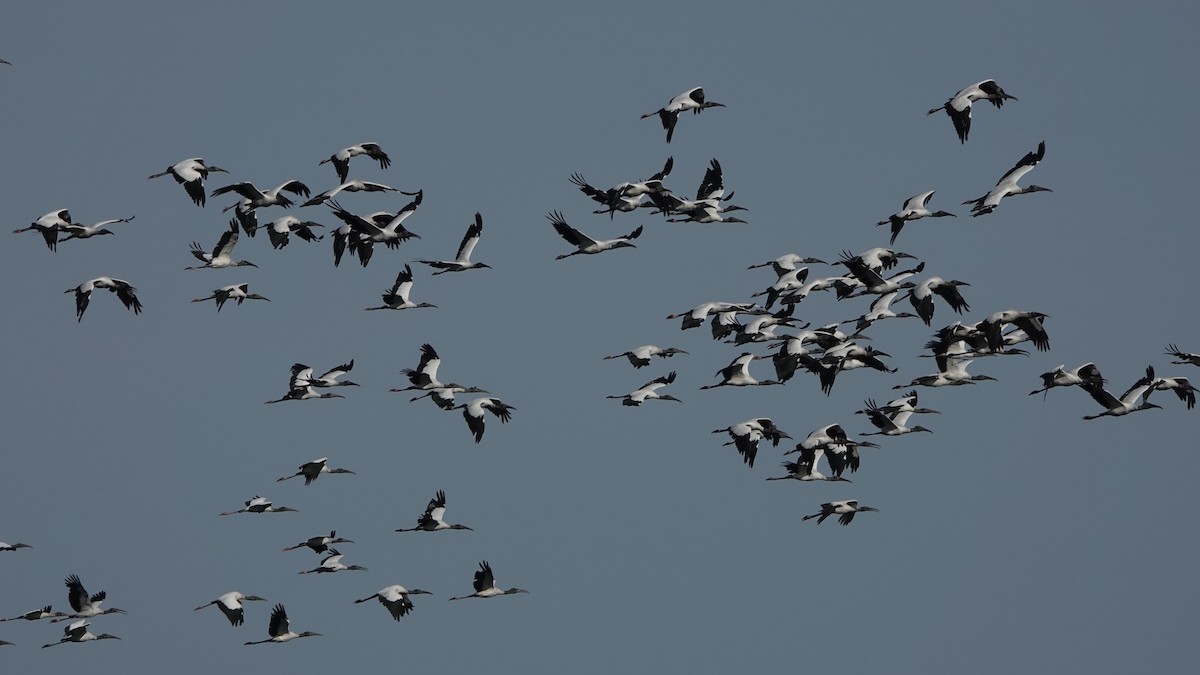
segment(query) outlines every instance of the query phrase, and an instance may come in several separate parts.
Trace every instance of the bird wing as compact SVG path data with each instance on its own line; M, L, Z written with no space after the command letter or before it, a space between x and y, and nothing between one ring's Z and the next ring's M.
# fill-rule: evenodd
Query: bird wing
M471 255L481 236L483 225L481 214L476 212L474 224L470 225L461 242L456 255L456 261L462 263L469 262Z
M557 233L569 243L579 248L583 248L596 245L597 241L584 234L566 223L561 213L557 211L553 211L547 216L551 221Z

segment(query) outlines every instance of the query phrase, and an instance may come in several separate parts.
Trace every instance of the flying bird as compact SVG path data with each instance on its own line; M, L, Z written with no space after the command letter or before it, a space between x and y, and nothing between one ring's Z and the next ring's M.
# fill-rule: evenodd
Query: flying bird
M229 267L239 267L243 266L258 267L254 263L243 260L232 259L232 252L239 238L238 225L236 220L231 220L228 228L224 232L211 252L206 252L198 242L192 242L190 251L193 256L204 264L199 266L189 266L184 270L203 269L221 269Z
M929 210L927 206L935 191L931 190L911 197L905 202L900 211L890 216L887 220L879 221L876 226L886 225L890 223L891 227L890 245L894 243L899 233L907 222L927 217L956 217L955 214L942 210L934 212Z
M686 110L690 110L694 113L698 113L705 109L712 107L724 107L724 104L706 100L704 91L702 87L695 87L684 92L675 97L665 106L659 110L641 115L641 119L658 115L666 134L666 142L670 144L680 113Z
M91 633L88 629L89 623L85 620L79 620L67 626L64 630L64 636L58 642L41 645L44 648L72 642L78 643L87 642L105 639L115 639L119 640L120 638L112 634L104 633L99 635Z
M320 573L332 573L342 571L367 571L367 568L355 564L351 565L347 565L341 562L343 555L335 549L329 548L330 555L322 560L319 566L313 569L300 571L298 574Z
M643 385L631 393L623 395L608 395L608 399L621 399L624 406L639 406L647 400L653 400L680 401L675 397L668 394L660 394L659 390L674 382L676 375L675 371L671 371L668 375L657 378Z
M463 409L463 416L469 429L473 435L476 443L481 442L485 429L485 413L490 412L498 418L502 424L511 420L511 411L516 409L495 397L480 397L455 407Z
M369 307L365 310L401 310L413 308L434 308L438 306L424 302L417 303L410 300L409 296L413 285L413 277L410 265L406 264L398 274L394 283L390 289L382 294L383 306Z
M324 235L316 235L312 228L325 227L321 224L311 221L303 221L296 216L286 215L273 221L266 226L266 230L273 248L280 249L287 246L293 234L302 240L308 242L313 242L322 240Z
M193 299L192 303L210 301L214 299L218 313L226 302L234 299L239 306L245 300L249 299L269 301L269 298L256 293L249 293L247 283L224 286L214 290L212 295L200 298Z
M1200 366L1200 354L1182 352L1174 343L1168 345L1166 354L1176 358L1171 363L1177 365L1186 365L1188 364Z
M1119 399L1103 388L1101 384L1087 382L1080 385L1093 399L1104 408L1103 412L1093 415L1082 416L1084 420L1091 420L1106 416L1123 416L1130 413L1155 408L1162 407L1148 401L1149 396L1157 387L1158 381L1155 377L1153 367L1148 367L1145 376L1136 381Z
M409 196L414 196L421 193L406 192L380 183L358 179L352 179L341 183L337 186L319 194L303 203L302 207L314 206L324 203L343 191L350 192L397 192Z
M397 584L384 587L370 596L353 601L357 604L364 603L376 598L380 604L384 606L396 621L413 610L414 606L408 596L416 594L433 594L428 591L416 588L409 590L403 586Z
M80 321L90 302L91 294L94 289L106 289L116 294L118 298L126 308L131 310L137 315L141 313L143 307L136 295L136 288L126 281L106 276L102 276L84 282L76 287L68 289L63 293L75 293L77 321Z
M244 624L244 609L242 603L248 601L266 601L266 599L255 595L246 595L236 590L222 595L210 602L197 607L193 611L198 611L215 604L234 627Z
M841 500L822 504L820 513L804 516L803 520L807 521L813 518L817 518L818 525L831 515L839 515L839 523L844 526L849 525L857 513L864 512L878 512L877 508L859 505L857 500Z
M643 345L617 355L604 356L604 360L618 359L624 357L636 368L641 368L650 365L652 357L669 358L676 354L687 354L688 352L678 348L671 347L665 348L661 348L655 345Z
M1006 99L1017 100L1014 96L1009 95L993 80L989 79L969 86L959 91L941 106L929 109L926 116L928 116L944 110L951 119L960 142L965 144L969 135L971 124L971 111L972 103L979 100L988 100L999 109Z
M126 218L104 220L88 226L71 223L64 224L59 226L59 230L68 235L58 241L63 242L75 239L86 239L103 235L111 235L116 234L104 226L120 223L127 223L132 221L136 216L131 216Z
M1026 154L1015 166L1003 175L994 188L985 195L975 199L964 201L964 205L972 205L972 216L978 216L988 214L994 211L1004 197L1042 191L1053 192L1048 188L1031 184L1025 187L1018 186L1018 181L1041 162L1045 154L1045 142L1041 141L1038 146L1037 150Z
M579 254L595 254L622 247L636 247L630 242L642 235L643 227L639 225L633 232L623 236L608 240L594 239L567 224L559 211L553 211L546 216L552 223L557 233L565 240L578 249L569 253L556 256L556 261Z
M85 619L96 616L114 613L127 614L125 610L114 608L102 609L101 604L106 598L106 592L102 591L95 594L89 595L83 586L78 576L73 574L66 578L64 582L68 589L68 601L75 613L60 618L52 619L53 624L70 618L79 619Z
M396 529L396 532L430 531L451 530L473 530L469 527L461 524L445 522L444 518L446 507L446 497L444 491L439 490L429 502L423 514L418 518L416 527Z
M421 263L438 269L433 275L443 274L447 272L458 272L472 269L491 268L485 263L475 262L470 259L473 251L480 239L483 228L482 214L476 212L474 223L469 226L458 248L455 260L451 261L417 260Z
M68 209L61 209L44 214L27 227L13 230L13 234L31 231L36 231L41 234L49 250L56 251L59 233L66 227L72 225L71 216Z
M339 543L355 543L351 540L336 536L336 531L331 530L328 536L324 535L311 537L306 540L295 545L283 548L284 552L306 547L319 555L331 550L331 545Z
M214 197L233 192L241 196L243 200L222 210L226 211L236 207L244 213L270 206L280 206L286 208L293 206L294 202L282 193L286 192L307 198L310 194L310 190L304 183L293 179L265 191L258 188L250 182L241 182L219 187L213 190L210 195Z
M722 379L719 383L701 386L701 389L709 389L722 386L755 386L784 384L777 380L768 379L759 381L749 374L749 364L754 360L771 357L763 356L756 356L749 352L745 352L736 358L727 366L716 372Z
M148 179L153 179L170 174L176 182L184 186L186 192L196 205L201 207L205 206L206 193L204 182L210 172L228 173L225 169L207 165L202 158L189 158L169 167L166 171L148 176Z
M486 598L519 593L528 593L528 591L518 588L501 589L496 585L492 569L487 561L481 561L479 570L474 573L474 579L473 583L474 593L467 596L450 597L450 600L454 600L470 598Z
M970 285L969 283L956 280L947 281L939 277L934 276L924 280L912 288L907 295L914 309L925 324L929 326L934 313L934 306L933 299L934 295L941 297L955 313L961 314L965 311L971 311L957 287Z
M32 546L22 543L10 544L6 542L0 541L0 552L9 551L15 551L22 548L32 548Z
M284 506L275 506L268 500L259 496L258 496L244 502L244 507L235 511L225 512L218 514L222 516L244 513L261 513L284 512L297 512L297 509Z
M763 439L771 440L773 446L777 446L783 438L791 438L787 433L778 428L770 418L753 418L724 428L712 430L712 433L727 433L731 439L723 445L733 444L747 465L752 469L757 455L759 441Z
M282 482L298 476L303 476L305 480L305 485L309 485L322 474L356 474L351 470L343 468L332 468L327 465L328 458L320 458L305 463L301 465L296 473L278 478L276 482Z
M34 621L40 620L45 618L64 617L69 616L62 612L54 612L51 605L48 605L43 608L30 611L18 616L0 619L0 622L19 620Z
M338 177L339 183L347 183L350 158L361 155L365 155L370 158L377 160L381 169L389 169L391 162L390 158L376 142L364 142L340 150L318 164L332 163Z
M271 637L266 640L245 642L245 645L259 644L271 642L276 643L282 643L298 638L313 636L320 636L321 634L309 631L298 633L291 631L285 608L282 604L277 604L272 611L269 623L268 632Z
M1039 393L1047 394L1050 388L1069 386L1082 386L1085 382L1097 386L1103 386L1104 380L1099 370L1093 363L1089 362L1066 371L1065 365L1060 365L1053 370L1040 375L1043 384L1041 388L1031 391L1028 395L1035 395Z

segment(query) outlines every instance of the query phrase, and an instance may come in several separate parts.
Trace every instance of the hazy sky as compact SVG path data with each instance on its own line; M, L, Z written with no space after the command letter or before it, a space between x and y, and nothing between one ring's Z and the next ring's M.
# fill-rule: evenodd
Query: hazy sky
M92 627L123 640L42 649L66 624L0 623L0 671L182 673L395 668L538 673L689 672L1189 672L1197 663L1194 496L1196 416L1167 392L1153 396L1164 409L1084 423L1099 407L1079 389L1027 396L1054 366L1095 362L1118 394L1153 364L1161 375L1200 375L1162 355L1167 343L1200 352L1193 288L1198 97L1188 78L1197 60L1195 6L1017 2L996 8L956 3L780 3L750 8L728 3L200 3L17 3L0 28L3 208L9 230L64 207L81 223L136 215L113 236L64 243L52 254L35 234L9 235L0 252L6 376L0 539L36 547L0 555L0 617L67 602L62 579L72 573L129 615L99 617ZM926 262L925 274L969 281L962 318L938 305L931 329L912 319L883 322L869 331L898 373L845 372L827 398L808 375L776 388L699 390L741 350L663 318L709 300L745 301L774 277L746 267L790 251L829 260L887 242L881 221L910 196L934 188L932 206L960 216L908 224L896 245ZM334 171L317 163L339 149L369 139L391 154L390 170L356 157L350 175L424 193L424 204L405 224L422 238L334 268L329 240L273 250L262 233L234 251L260 268L187 271L191 241L210 249L228 222L228 195L197 209L171 179L145 176L197 155L228 170L207 183L304 181L316 192L335 185ZM711 429L766 415L797 439L833 421L858 434L872 429L855 410L936 367L921 349L936 327L1013 308L1047 312L1051 352L975 361L971 369L999 381L921 393L934 433L882 440L849 485L770 482L788 445L762 449L752 470ZM674 156L668 187L690 194L716 157L749 225L678 224L647 213L601 216L567 179L575 171L600 187L649 176ZM393 392L428 341L442 354L442 378L483 387L517 408L506 426L489 417L483 443L475 445L460 415ZM1055 191L1011 198L980 219L958 203L978 196L1043 139L1047 157L1026 179ZM324 369L355 359L345 400L262 403L284 395L293 362ZM964 85L994 77L1018 102L977 106L969 143L960 144L946 115L924 116ZM544 217L551 209L598 238L646 228L635 249L554 261L569 250ZM340 550L370 571L298 576L321 558L281 548L332 529L355 541ZM103 274L131 281L146 308L139 317L99 290L80 323L66 289ZM495 269L434 276L417 258L449 259L477 210L486 226L475 256ZM694 85L728 106L681 119L670 146L651 112ZM399 623L378 605L352 603L393 582L434 591ZM368 313L405 263L414 263L414 297L439 309ZM819 295L797 306L796 316L817 325L856 317L870 302ZM674 369L677 403L628 408L610 399ZM881 509L844 527L800 521L823 502L853 497ZM475 531L404 534L439 488L447 492L449 518ZM294 628L325 635L288 644L259 646L274 602L286 604ZM462 602L480 559L491 562L499 583L531 594ZM232 589L265 597L236 629L205 603ZM690 352L640 370L604 357L649 342ZM215 308L189 300L241 281L273 301ZM358 474L275 483L303 462L321 456ZM408 197L355 194L338 200L356 213L400 209ZM217 516L259 494L300 513ZM326 206L290 211L332 227Z

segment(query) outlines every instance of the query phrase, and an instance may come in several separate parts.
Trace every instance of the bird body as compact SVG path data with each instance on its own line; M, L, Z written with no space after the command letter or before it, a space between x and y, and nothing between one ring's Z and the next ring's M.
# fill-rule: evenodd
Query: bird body
M243 266L258 267L254 263L242 260L236 260L232 258L232 252L239 238L238 225L236 220L230 222L229 228L223 233L218 242L211 252L206 252L199 243L193 242L190 250L193 256L204 264L200 266L192 266L185 268L186 270L199 269L221 269L229 267L239 267Z
M201 298L192 299L192 302L203 302L214 299L218 313L226 302L234 299L239 306L245 300L249 299L270 301L269 298L256 293L250 293L248 290L248 283L243 283L224 286L214 290L212 295Z
M579 254L595 254L623 247L636 247L630 242L640 236L643 230L641 225L632 232L626 235L612 239L605 240L592 238L566 223L561 213L553 210L547 217L552 223L557 233L565 240L576 247L575 251L557 256L556 261Z
M313 636L320 636L321 634L309 631L297 633L290 629L290 623L283 605L278 603L274 608L270 618L268 630L270 637L266 640L244 642L245 645L272 643L283 643L299 638Z
M116 294L125 307L131 310L137 315L141 313L143 307L136 295L136 288L126 281L106 276L102 276L84 282L78 286L67 290L63 293L75 293L77 321L80 321L90 302L91 293L95 289L106 289Z
M125 614L125 610L114 608L102 609L101 604L107 598L105 590L89 596L77 575L70 575L64 582L68 589L68 601L75 613L51 620L55 623L71 618L83 619L106 614L116 613Z
M357 604L368 602L372 599L377 599L379 603L385 607L396 621L413 610L414 606L408 596L416 594L432 594L428 591L416 588L409 590L398 584L394 584L385 587L370 596L353 601Z
M475 262L470 259L473 251L480 239L483 227L482 215L477 212L473 224L469 226L458 248L455 260L449 261L419 260L420 263L433 267L438 270L433 275L442 274L448 272L466 271L471 269L490 268L486 263Z
M278 478L276 482L282 482L298 476L303 476L305 479L305 485L309 485L322 474L355 474L355 472L344 468L333 468L328 466L328 458L320 458L305 463L301 465L296 473ZM354 384L352 383L341 383L344 384Z
M624 357L636 368L641 368L650 365L652 357L669 358L676 354L688 354L684 350L672 347L665 348L661 348L655 345L643 345L617 355L604 356L605 360L616 359Z
M395 281L390 289L382 294L383 305L375 307L367 307L367 311L380 310L401 310L415 308L436 308L436 305L424 302L416 303L409 298L413 284L413 277L410 265L406 264L398 274Z
M1024 187L1018 186L1018 181L1039 164L1045 154L1045 142L1041 141L1036 151L1028 153L1011 169L1003 175L994 188L985 195L976 199L964 201L964 205L972 205L972 216L986 215L994 211L1004 197L1041 191L1052 192L1050 189L1032 184Z
M148 176L148 179L153 179L170 174L176 182L182 185L189 196L197 206L203 207L205 203L206 193L204 182L210 172L229 173L224 169L214 166L207 165L202 158L188 158L170 167L166 171Z
M267 599L253 595L246 595L237 591L233 591L220 596L215 600L195 608L195 612L215 604L234 627L244 624L244 609L242 603L248 601L263 601Z
M988 100L999 109L1007 99L1016 100L1016 97L1007 94L994 80L988 79L969 86L959 91L941 106L929 109L927 116L944 110L951 119L961 144L965 143L969 135L971 124L971 111L972 103L979 100Z
M306 547L318 554L322 554L330 550L331 544L344 543L355 543L351 540L336 536L336 531L332 531L327 535L315 536L308 539L295 545L283 548L282 551L289 551L301 548Z
M444 518L446 507L446 497L444 491L439 490L429 502L423 514L418 518L416 527L407 529L403 528L394 530L398 532L457 530L473 530L469 527L461 524L446 522Z
M516 409L495 397L479 397L456 407L463 409L463 416L477 444L481 442L485 429L485 413L490 412L498 418L501 423L505 423L511 419L511 411Z
M519 593L528 593L528 591L518 588L501 589L496 585L490 564L486 561L481 561L479 570L475 572L473 584L474 592L467 596L450 597L450 600L454 600L470 598L486 598Z
M878 512L877 508L866 506L860 506L857 500L842 500L821 504L821 512L802 517L806 521L816 517L819 524L832 515L838 515L840 524L844 526L849 525L857 513L873 511Z
M629 394L621 395L611 395L606 398L622 400L624 406L639 406L647 400L656 400L678 401L680 400L669 394L660 394L659 390L674 382L677 374L673 370L666 376L660 377L645 384Z
M298 574L321 573L332 573L342 571L367 571L367 568L357 565L347 565L341 562L343 555L332 548L328 550L332 554L322 560L320 565L316 568L299 572Z
M891 233L889 244L893 244L905 223L927 217L957 217L952 213L941 210L935 212L928 209L927 205L935 191L931 190L911 197L905 202L900 211L890 216L887 220L879 221L876 226L891 224Z
M773 446L777 446L783 438L791 438L788 434L777 427L771 418L752 418L725 428L712 430L712 433L726 433L732 438L723 445L734 445L746 464L752 468L757 454L759 441L765 438L771 441Z
M89 623L85 620L79 620L68 625L64 630L64 636L58 642L45 644L41 647L44 648L72 642L77 643L87 642L105 639L121 639L114 635L106 633L97 635L92 633L88 630Z
M224 516L242 513L257 513L288 512L296 512L297 509L284 506L275 506L268 500L259 496L258 496L244 502L244 508L230 512L224 512L218 515Z
M708 389L723 386L754 386L784 384L780 381L770 379L758 380L749 374L749 364L754 360L767 357L756 356L749 352L745 352L736 358L727 366L716 372L722 379L720 383L701 386L701 389Z
M705 109L712 107L724 107L724 104L706 100L704 91L702 87L694 87L672 98L668 104L659 110L641 115L642 119L658 116L666 133L666 142L670 144L680 113L690 109L694 113L698 113Z

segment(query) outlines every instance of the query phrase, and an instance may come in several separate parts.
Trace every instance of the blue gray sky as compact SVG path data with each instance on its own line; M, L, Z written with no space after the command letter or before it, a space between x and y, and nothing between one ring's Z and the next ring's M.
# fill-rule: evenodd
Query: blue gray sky
M130 613L93 621L123 641L38 649L62 634L49 623L0 623L2 669L201 673L228 662L235 671L390 667L539 673L712 672L1183 672L1196 663L1195 627L1194 416L1167 393L1154 396L1165 409L1084 423L1099 408L1078 389L1027 396L1050 368L1094 361L1118 391L1153 364L1162 375L1193 375L1162 354L1167 343L1200 352L1192 288L1197 92L1185 84L1197 57L1194 6L1008 2L1005 12L958 3L560 4L241 3L17 4L0 30L4 128L0 143L5 218L11 230L62 207L82 223L137 215L112 237L64 243L52 254L34 234L8 235L0 254L7 361L0 539L36 547L0 555L0 616L67 601L61 580L72 573ZM885 440L848 484L768 483L786 447L762 449L752 470L710 429L765 415L796 437L835 421L860 434L870 427L854 410L935 367L921 352L933 330L914 320L884 322L870 331L899 373L845 372L828 398L805 376L779 388L698 390L740 351L663 317L709 300L744 300L774 279L747 266L791 251L828 260L887 242L881 221L911 195L927 190L959 218L912 222L896 244L926 262L926 273L968 281L969 321L1012 307L1047 312L1052 351L973 364L999 381L922 393L934 433ZM196 155L231 171L210 180L276 185L294 177L321 191L337 181L321 158L368 139L392 155L390 170L358 157L351 175L426 193L408 227L422 238L334 269L329 240L272 250L261 233L235 250L259 269L185 271L192 240L210 248L226 225L226 197L195 208L175 183L145 177ZM601 217L567 180L576 170L600 187L651 175L673 155L672 189L691 193L716 157L749 225L676 224L648 214ZM390 393L427 341L440 351L444 378L482 386L517 409L475 445L460 416ZM406 262L450 257L477 210L486 226L475 256L495 269L434 277L417 264L414 297L439 309L367 313ZM1047 156L1028 179L1055 192L1012 198L989 216L971 219L959 202L978 196L1043 139ZM283 394L293 362L326 368L355 359L347 399L262 405ZM992 77L1020 101L977 108L969 143L960 145L946 116L923 114L965 85ZM646 226L636 248L555 262L568 248L544 218L552 208L597 237ZM370 571L297 576L320 558L280 548L332 529L356 542L341 551ZM130 280L146 308L138 317L101 292L78 324L66 289L101 274ZM669 146L657 121L637 119L694 85L727 107L683 118ZM355 600L394 582L431 590L401 622ZM403 534L439 488L468 532ZM626 408L609 399L672 369L679 403ZM530 595L459 602L480 559ZM852 497L882 509L844 528L799 520L824 502ZM796 313L817 325L858 316L869 302L813 296ZM236 630L204 603L233 589L266 597ZM273 603L285 603L295 627L324 637L259 647ZM640 370L601 358L649 342L691 352ZM188 300L243 280L273 302L215 308ZM323 455L359 474L274 483L301 463ZM300 513L217 517L259 494ZM398 210L407 197L353 194L340 200L351 211ZM326 207L292 212L333 226ZM939 305L933 327L959 319Z

